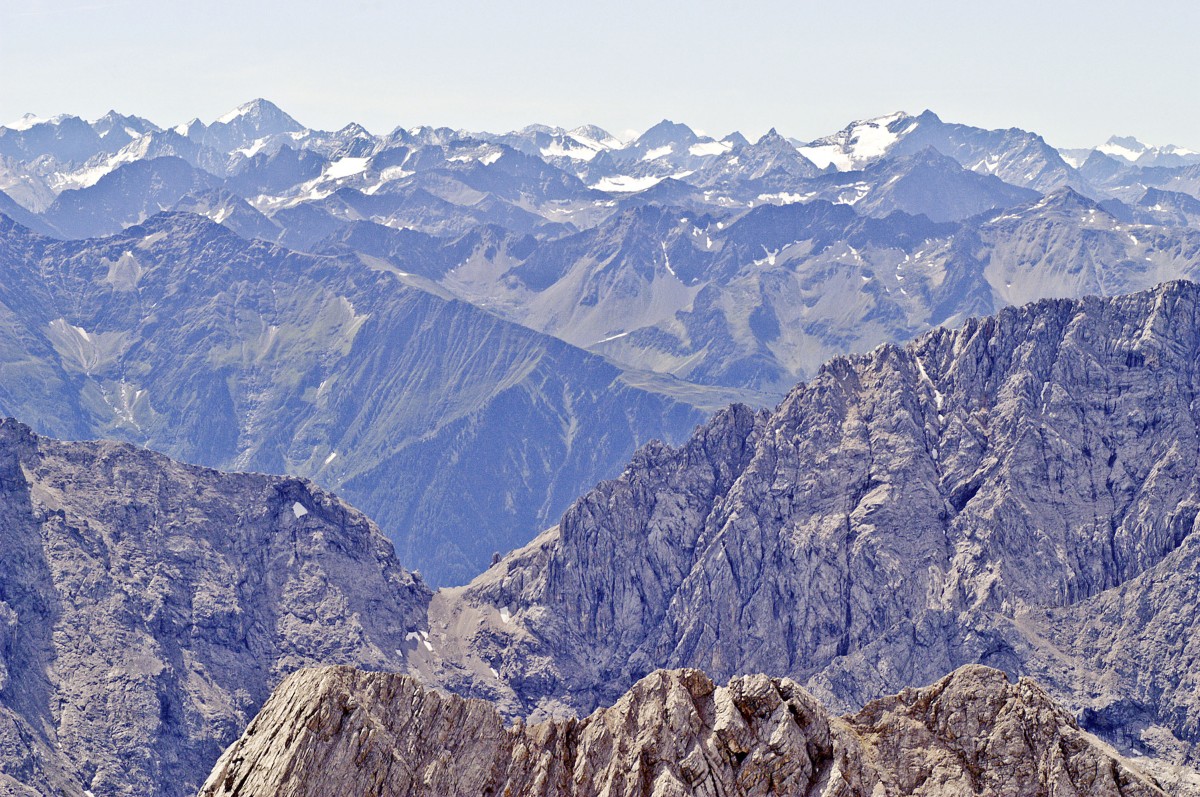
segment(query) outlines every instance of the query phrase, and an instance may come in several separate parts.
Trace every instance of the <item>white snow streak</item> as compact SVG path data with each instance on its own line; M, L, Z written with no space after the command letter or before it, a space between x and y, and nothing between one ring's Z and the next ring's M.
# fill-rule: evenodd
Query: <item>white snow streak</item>
M645 190L659 183L664 178L656 177L636 177L625 175L620 175L612 177L605 177L590 187L600 191L615 193L629 193Z

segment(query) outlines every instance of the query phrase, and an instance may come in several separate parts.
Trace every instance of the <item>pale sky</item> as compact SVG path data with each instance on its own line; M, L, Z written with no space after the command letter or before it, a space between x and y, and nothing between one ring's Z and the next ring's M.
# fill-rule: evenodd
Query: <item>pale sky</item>
M660 2L542 0L407 2L368 0L264 2L221 0L0 0L0 124L30 112L45 116L68 112L92 119L113 108L171 126L197 116L207 122L250 98L266 96L307 126L330 129L356 120L376 133L421 124L501 131L539 122L570 127L590 121L617 133L644 129L666 117L719 136L737 128L753 138L773 126L786 135L807 139L834 132L855 119L931 108L947 121L1036 130L1057 146L1090 146L1118 133L1199 150L1200 1L1104 0L921 1L771 0Z

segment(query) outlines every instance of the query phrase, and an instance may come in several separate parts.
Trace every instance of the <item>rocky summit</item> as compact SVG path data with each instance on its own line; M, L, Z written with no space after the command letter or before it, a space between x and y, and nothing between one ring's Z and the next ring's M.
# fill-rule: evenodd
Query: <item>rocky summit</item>
M388 795L443 797L516 794L525 797L737 797L768 794L855 797L1025 795L1149 797L1166 794L1157 782L1079 728L1070 715L1031 680L1010 683L1002 671L968 665L927 688L911 689L872 703L856 714L837 718L793 681L757 675L737 677L719 687L698 670L658 671L641 680L614 705L579 720L554 720L506 727L496 709L485 702L431 692L410 677L336 667L308 669L294 674L277 690L240 740L225 753L201 792L201 797L300 797Z

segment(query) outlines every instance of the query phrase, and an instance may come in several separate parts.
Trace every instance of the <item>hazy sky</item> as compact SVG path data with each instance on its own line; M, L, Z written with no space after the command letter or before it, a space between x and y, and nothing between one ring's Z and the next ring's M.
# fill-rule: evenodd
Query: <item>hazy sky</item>
M199 115L206 122L253 96L265 96L310 127L335 128L353 119L378 132L419 123L501 131L538 121L568 126L592 121L618 133L646 128L664 116L716 135L738 128L752 137L775 125L784 134L808 139L835 131L854 119L931 108L945 119L989 127L1021 127L1038 131L1059 147L1098 144L1113 133L1136 135L1149 143L1174 143L1200 150L1199 54L1200 1L1020 0L1005 2L786 0L726 2L612 2L447 0L417 3L365 0L265 2L217 0L0 0L0 124L30 112L45 115L67 112L93 119L112 108L173 125Z

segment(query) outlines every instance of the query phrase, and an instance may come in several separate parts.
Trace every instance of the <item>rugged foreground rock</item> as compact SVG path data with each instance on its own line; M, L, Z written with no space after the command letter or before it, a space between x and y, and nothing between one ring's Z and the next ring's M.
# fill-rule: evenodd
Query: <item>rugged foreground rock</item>
M1200 285L1178 282L1121 298L1045 301L928 334L905 348L883 346L867 356L835 359L770 413L735 407L719 414L681 448L651 444L618 477L577 500L557 527L483 574L466 590L442 592L431 603L433 650L417 652L415 666L459 691L500 700L512 714L589 713L658 667L699 667L721 681L747 671L792 676L830 705L843 711L974 662L1034 676L1094 730L1129 751L1195 767L1200 730L1200 659L1192 623L1200 608L1196 574L1200 566Z
M430 591L397 564L390 545L366 517L304 480L249 474L229 474L182 465L156 454L115 443L65 443L37 437L19 423L5 419L0 428L0 795L193 795L221 751L236 738L282 676L312 663L350 663L369 668L403 668L406 633L422 625Z
M1002 671L968 665L931 686L875 701L855 715L838 719L793 681L757 675L734 678L723 688L697 670L656 671L639 682L613 706L580 720L556 720L505 727L499 713L486 702L438 693L403 675L361 672L349 667L314 668L295 673L275 692L240 740L224 754L201 792L202 797L449 796L518 795L525 797L704 797L771 794L852 797L890 797L894 795L1090 795L1164 795L1156 782L1077 727L1071 716L1028 678L1011 685Z

